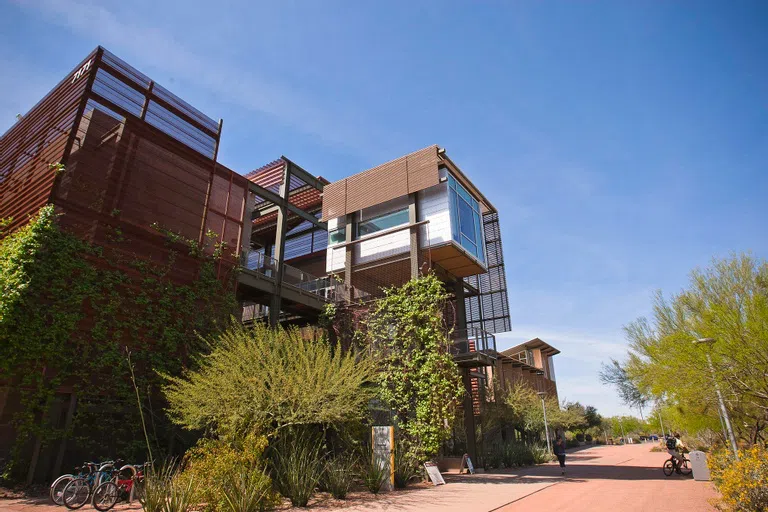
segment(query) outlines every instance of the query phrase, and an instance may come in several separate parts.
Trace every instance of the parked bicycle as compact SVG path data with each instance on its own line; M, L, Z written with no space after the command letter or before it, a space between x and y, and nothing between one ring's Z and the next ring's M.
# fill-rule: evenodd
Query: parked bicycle
M143 496L145 472L151 464L148 462L143 465L126 465L118 470L114 471L113 476L110 480L102 483L93 491L92 504L94 508L101 512L105 512L111 509L120 501L125 501L130 502L137 498L139 499Z
M688 458L683 454L683 462L679 463L674 457L671 457L664 462L663 467L663 471L666 476L671 476L675 471L679 474L685 475L689 475L691 472L690 462Z
M59 505L64 505L63 497L65 487L72 481L76 479L85 479L94 478L97 485L108 478L112 471L114 466L114 461L105 461L100 463L94 462L84 462L82 466L75 468L75 473L62 475L55 480L50 486L49 491L49 495L54 504Z
M63 504L68 508L74 510L80 508L88 502L92 495L93 490L105 479L110 478L115 467L122 467L124 461L118 460L110 463L108 469L106 463L96 471L92 471L85 476L72 479L63 489L62 496ZM94 468L91 465L89 469Z

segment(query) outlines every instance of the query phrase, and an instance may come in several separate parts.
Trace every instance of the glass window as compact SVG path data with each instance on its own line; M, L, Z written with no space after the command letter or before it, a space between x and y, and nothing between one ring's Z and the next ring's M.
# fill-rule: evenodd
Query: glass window
M338 244L346 241L346 226L330 231L328 236L330 245Z
M472 208L465 200L461 199L458 206L460 233L466 237L474 243L476 237L475 232L475 213Z
M449 197L449 205L451 220L452 236L455 241L481 262L485 263L484 244L484 233L482 227L482 218L479 203L450 173L448 177Z
M385 214L359 223L357 229L357 235L360 237L367 235L386 229L409 223L409 213L407 208L401 210Z

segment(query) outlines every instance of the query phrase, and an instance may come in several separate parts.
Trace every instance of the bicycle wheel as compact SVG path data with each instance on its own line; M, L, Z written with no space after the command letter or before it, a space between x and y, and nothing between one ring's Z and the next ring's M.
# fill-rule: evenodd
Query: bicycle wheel
M689 462L686 458L680 466L680 473L684 475L688 475L691 474L692 470L689 464Z
M68 475L63 475L56 479L51 485L49 491L49 495L54 504L59 505L59 506L63 505L63 491L66 486L70 481L74 479L73 475L67 474Z
M663 466L663 470L664 474L668 477L672 475L672 474L675 470L674 464L672 460L668 459L669 460L666 460Z
M90 488L87 481L83 478L76 478L69 482L63 490L63 502L66 507L70 509L78 509L87 503L90 496Z
M101 512L105 512L111 509L117 502L120 494L118 486L112 481L102 482L94 491L92 499L92 506L97 510Z

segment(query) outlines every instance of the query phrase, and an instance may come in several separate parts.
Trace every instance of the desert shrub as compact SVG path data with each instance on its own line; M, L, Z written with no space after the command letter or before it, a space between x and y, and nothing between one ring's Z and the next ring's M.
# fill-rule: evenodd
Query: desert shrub
M203 439L187 452L184 461L184 471L176 478L181 482L196 482L194 498L196 504L206 503L206 509L212 511L231 510L223 491L227 485L226 481L241 477L240 472L247 474L245 481L239 484L247 483L251 487L270 489L264 496L263 501L265 509L277 502L278 496L271 491L272 483L270 477L264 473L265 462L264 455L268 442L266 437L250 434L238 440ZM257 479L256 473L263 475Z
M225 477L221 495L226 506L222 508L227 512L261 512L273 509L277 503L274 496L270 479L260 468L232 468Z
M355 470L358 463L357 457L349 454L341 454L328 459L325 464L321 484L335 499L345 499L353 483L355 476Z
M740 450L740 460L734 460L726 450L720 450L711 454L708 460L712 478L722 497L719 504L721 509L731 512L756 512L768 510L768 451L765 447L755 446L748 450Z
M593 438L591 434L586 434L584 437L586 442L589 443L591 443L593 440Z
M371 385L375 375L374 363L368 353L341 350L323 338L306 338L298 328L271 329L257 322L251 328L233 321L228 330L206 340L211 352L197 361L198 369L189 371L179 378L168 376L164 391L169 403L168 412L173 421L187 429L204 429L227 435L252 431L269 432L272 428L294 425L338 425L363 418L375 390Z
M549 462L554 459L546 446L534 445L530 447L533 458L533 462L536 464L541 464Z
M504 459L505 451L503 445L493 445L488 449L487 449L483 457L484 465L486 469L494 469L501 468L504 463Z
M323 444L320 435L306 428L285 429L279 436L270 448L270 456L272 463L275 486L282 495L290 499L293 506L305 507L315 490L323 474L324 465L322 456Z
M578 447L580 446L579 442L575 439L570 439L572 440L566 440L566 448L573 448Z
M535 461L533 453L529 445L522 443L509 443L504 446L504 458L503 456L504 465L509 468L532 465Z
M358 475L367 489L374 494L378 494L385 481L389 475L389 469L386 464L382 464L376 461L371 448L368 447L363 450L358 462Z
M585 435L582 433L577 433L575 436L576 440L580 442L584 442L585 439Z
M192 479L181 479L174 463L170 462L157 469L149 469L145 476L143 492L139 499L144 512L187 512L197 504L195 498L200 484Z
M408 450L402 444L396 447L394 457L394 484L396 488L403 489L420 473L420 465L419 461L413 454L413 452Z

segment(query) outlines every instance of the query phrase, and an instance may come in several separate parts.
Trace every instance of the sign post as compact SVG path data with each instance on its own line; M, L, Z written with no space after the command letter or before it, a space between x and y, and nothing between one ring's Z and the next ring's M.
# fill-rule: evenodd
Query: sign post
M388 477L382 486L382 490L391 491L394 489L394 427L390 426L374 426L372 429L372 442L374 462L387 469Z

